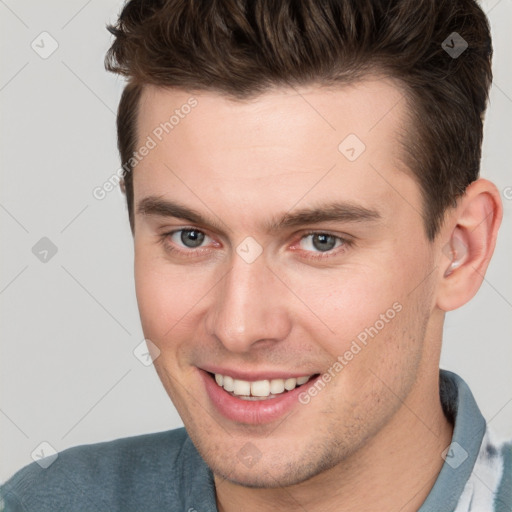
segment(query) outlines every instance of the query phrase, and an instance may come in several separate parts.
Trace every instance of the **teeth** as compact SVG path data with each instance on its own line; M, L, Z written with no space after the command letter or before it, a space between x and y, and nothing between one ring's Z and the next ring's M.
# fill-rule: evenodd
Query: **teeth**
M222 387L227 391L229 392L233 392L234 390L234 381L232 377L226 376L221 376L223 379L223 383Z
M269 395L268 397L264 397L246 396L239 396L240 399L248 401L259 401L264 400L277 398L277 396L275 395Z
M297 379L295 378L290 378L285 380L284 385L285 389L289 391L293 390L296 387L297 383Z
M250 384L251 395L255 397L268 397L270 393L270 382L267 380L262 380L260 381L255 381Z
M250 395L251 393L251 382L235 379L234 382L234 386L233 393L236 395Z
M283 393L285 389L284 380L282 379L274 379L270 381L270 393L274 394L278 394Z
M255 400L265 398L275 398L275 396L294 389L298 386L305 384L312 376L306 376L295 378L281 379L263 380L251 382L232 378L226 375L215 374L215 380L217 384L225 390L244 399Z

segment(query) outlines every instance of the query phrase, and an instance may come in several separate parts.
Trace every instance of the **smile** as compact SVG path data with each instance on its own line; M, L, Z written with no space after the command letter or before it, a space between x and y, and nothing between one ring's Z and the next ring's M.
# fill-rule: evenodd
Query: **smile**
M302 386L311 385L321 376L317 374L293 376L289 374L280 377L279 373L268 374L266 380L264 371L251 376L251 380L241 379L243 375L235 370L232 375L225 375L229 372L218 373L220 369L207 371L198 368L199 376L203 382L209 402L216 412L226 419L239 424L258 425L270 423L274 421L281 420L294 409L302 406L298 399L302 390Z
M244 380L236 379L230 376L215 373L214 377L217 384L230 394L244 400L262 400L275 398L308 382L314 375L304 376L296 378L282 378L267 380L248 381Z

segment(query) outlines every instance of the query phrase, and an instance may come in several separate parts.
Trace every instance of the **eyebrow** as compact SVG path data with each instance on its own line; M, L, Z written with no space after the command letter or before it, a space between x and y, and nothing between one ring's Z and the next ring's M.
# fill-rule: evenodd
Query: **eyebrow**
M271 220L264 227L268 233L275 233L285 229L325 222L374 222L382 218L381 214L376 210L345 202L331 202L326 204L300 209L285 213ZM156 196L148 196L140 201L136 210L139 215L146 215L177 218L218 231L222 231L221 222L204 216L196 210L185 206L173 201L165 200Z

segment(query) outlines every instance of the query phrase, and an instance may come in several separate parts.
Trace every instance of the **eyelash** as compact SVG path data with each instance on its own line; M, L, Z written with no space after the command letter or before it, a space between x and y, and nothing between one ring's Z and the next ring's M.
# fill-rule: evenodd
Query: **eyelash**
M322 260L336 256L341 252L343 252L350 248L354 245L354 240L341 237L325 231L310 231L301 235L298 243L309 236L314 235L326 235L331 236L343 243L340 246L329 251L316 253L311 253L315 256L310 255L311 251L303 251L309 255L304 257L308 259L317 260ZM185 227L179 229L164 233L160 237L159 243L160 241L169 253L177 253L181 256L189 258L199 257L202 254L211 252L211 249L202 248L186 250L178 249L167 242L171 236L177 233L189 231L196 231L203 234L208 237L208 235L203 231L193 227Z

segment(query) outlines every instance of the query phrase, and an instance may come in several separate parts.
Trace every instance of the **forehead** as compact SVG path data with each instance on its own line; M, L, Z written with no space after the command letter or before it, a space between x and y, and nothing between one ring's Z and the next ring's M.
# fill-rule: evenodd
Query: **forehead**
M191 125L197 135L207 135L208 139L220 144L230 144L239 140L245 147L248 142L274 143L289 136L299 137L300 135L316 133L321 141L330 132L327 142L331 139L335 141L346 132L357 134L360 138L368 140L386 133L392 136L405 122L405 91L397 80L375 77L352 83L329 87L320 85L313 85L301 87L275 87L255 97L239 100L211 91L201 91L191 92L174 88L164 88L148 85L143 88L139 106L138 129L139 138L150 133L161 124L171 120L172 131L184 132ZM198 122L183 122L191 113ZM190 108L192 101L197 105ZM288 130L283 134L283 127Z
M323 198L356 201L363 206L371 206L377 201L386 204L396 192L397 181L401 181L413 201L419 195L416 185L400 160L403 153L399 138L407 129L407 102L402 88L392 80L376 78L337 87L310 86L299 88L276 88L254 98L241 101L228 98L218 93L201 91L195 92L146 86L141 97L137 129L139 148L151 137L155 145L136 168L134 175L135 200L148 195L186 195L190 201L200 208L201 197L210 204L218 202L220 207L240 209L241 202L277 204L285 210L304 198L316 203Z

